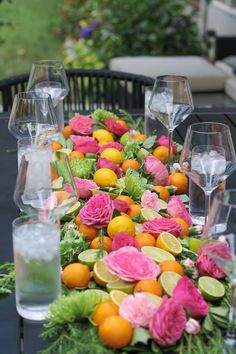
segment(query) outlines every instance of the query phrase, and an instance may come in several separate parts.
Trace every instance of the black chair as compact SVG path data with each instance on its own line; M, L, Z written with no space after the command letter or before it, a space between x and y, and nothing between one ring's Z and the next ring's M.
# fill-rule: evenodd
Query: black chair
M66 72L70 89L69 95L63 100L65 113L74 112L80 112L91 111L99 108L103 108L109 110L125 109L132 110L140 110L144 108L144 95L145 87L153 85L154 81L153 79L145 76L107 70L92 70L68 69ZM7 112L11 109L14 97L17 92L26 91L29 74L22 75L2 80L0 80L0 110Z

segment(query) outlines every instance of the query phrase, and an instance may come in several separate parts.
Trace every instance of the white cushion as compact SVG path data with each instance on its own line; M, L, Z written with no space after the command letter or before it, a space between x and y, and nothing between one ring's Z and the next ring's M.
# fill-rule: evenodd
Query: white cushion
M207 60L197 56L174 56L161 57L141 56L139 57L118 57L111 59L109 66L110 69L119 71L148 76L154 78L159 75L170 74L183 75L188 77L192 91L217 91L224 90L225 79L227 78L228 74L211 64Z
M236 77L234 78L230 78L226 80L225 86L225 90L226 94L230 97L235 101L236 101Z

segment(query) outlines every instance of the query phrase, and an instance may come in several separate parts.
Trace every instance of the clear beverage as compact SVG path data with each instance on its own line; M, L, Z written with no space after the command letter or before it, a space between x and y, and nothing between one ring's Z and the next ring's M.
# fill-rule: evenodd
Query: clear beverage
M13 223L13 239L14 257L16 276L15 293L16 291L16 305L18 313L24 318L32 320L44 320L48 313L48 305L54 301L61 293L60 266L60 259L59 244L60 240L59 227L54 223L46 223L27 221L23 218L18 218Z
M164 102L166 103L161 102L159 109L156 113L158 120L166 127L168 127L169 131L172 131L181 123L191 114L193 109L191 105L185 104L172 103Z

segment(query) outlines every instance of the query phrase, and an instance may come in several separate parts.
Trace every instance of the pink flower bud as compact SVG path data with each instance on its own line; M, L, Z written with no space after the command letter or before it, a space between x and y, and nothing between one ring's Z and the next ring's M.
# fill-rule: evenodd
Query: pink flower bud
M189 258L187 258L183 264L185 268L191 268L189 269L193 268L194 264L194 262Z
M185 328L185 330L188 334L195 335L199 332L201 328L199 324L195 319L191 318L187 321Z

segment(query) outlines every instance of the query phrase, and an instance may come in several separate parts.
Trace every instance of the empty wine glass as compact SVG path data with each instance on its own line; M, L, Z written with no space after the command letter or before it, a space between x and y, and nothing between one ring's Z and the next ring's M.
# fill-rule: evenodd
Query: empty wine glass
M55 138L55 134L58 130L58 127L54 109L50 95L46 93L42 93L39 95L33 91L27 92L22 92L15 95L11 112L8 125L9 130L17 139L27 137L35 138L36 140L40 140L46 143L51 141Z
M29 90L34 90L38 93L41 92L50 94L53 101L53 103L56 113L59 129L62 130L64 126L64 117L62 100L66 97L69 91L69 87L66 75L62 61L52 60L41 60L39 61L35 61L32 66L28 83L27 88Z
M184 76L168 75L164 75L156 77L151 97L149 103L149 109L160 122L165 126L168 131L169 144L168 163L170 167L172 161L172 157L171 148L173 140L173 133L175 128L190 115L194 108L193 103L191 91L188 79Z
M211 122L204 123L197 123L189 126L187 132L184 143L182 152L180 158L180 165L183 172L204 191L206 203L205 204L205 224L211 200L210 199L212 191L216 189L222 182L226 180L229 175L236 169L236 157L234 148L229 127L223 124Z
M208 221L203 233L202 240L205 245L204 250L218 265L223 272L223 273L227 274L231 281L233 293L232 304L229 319L229 324L226 337L226 344L232 349L232 353L236 353L236 330L235 332L236 324L236 189L221 191L215 196L209 214ZM214 253L214 248L208 246L210 240L215 241L219 241L217 244L218 251Z

